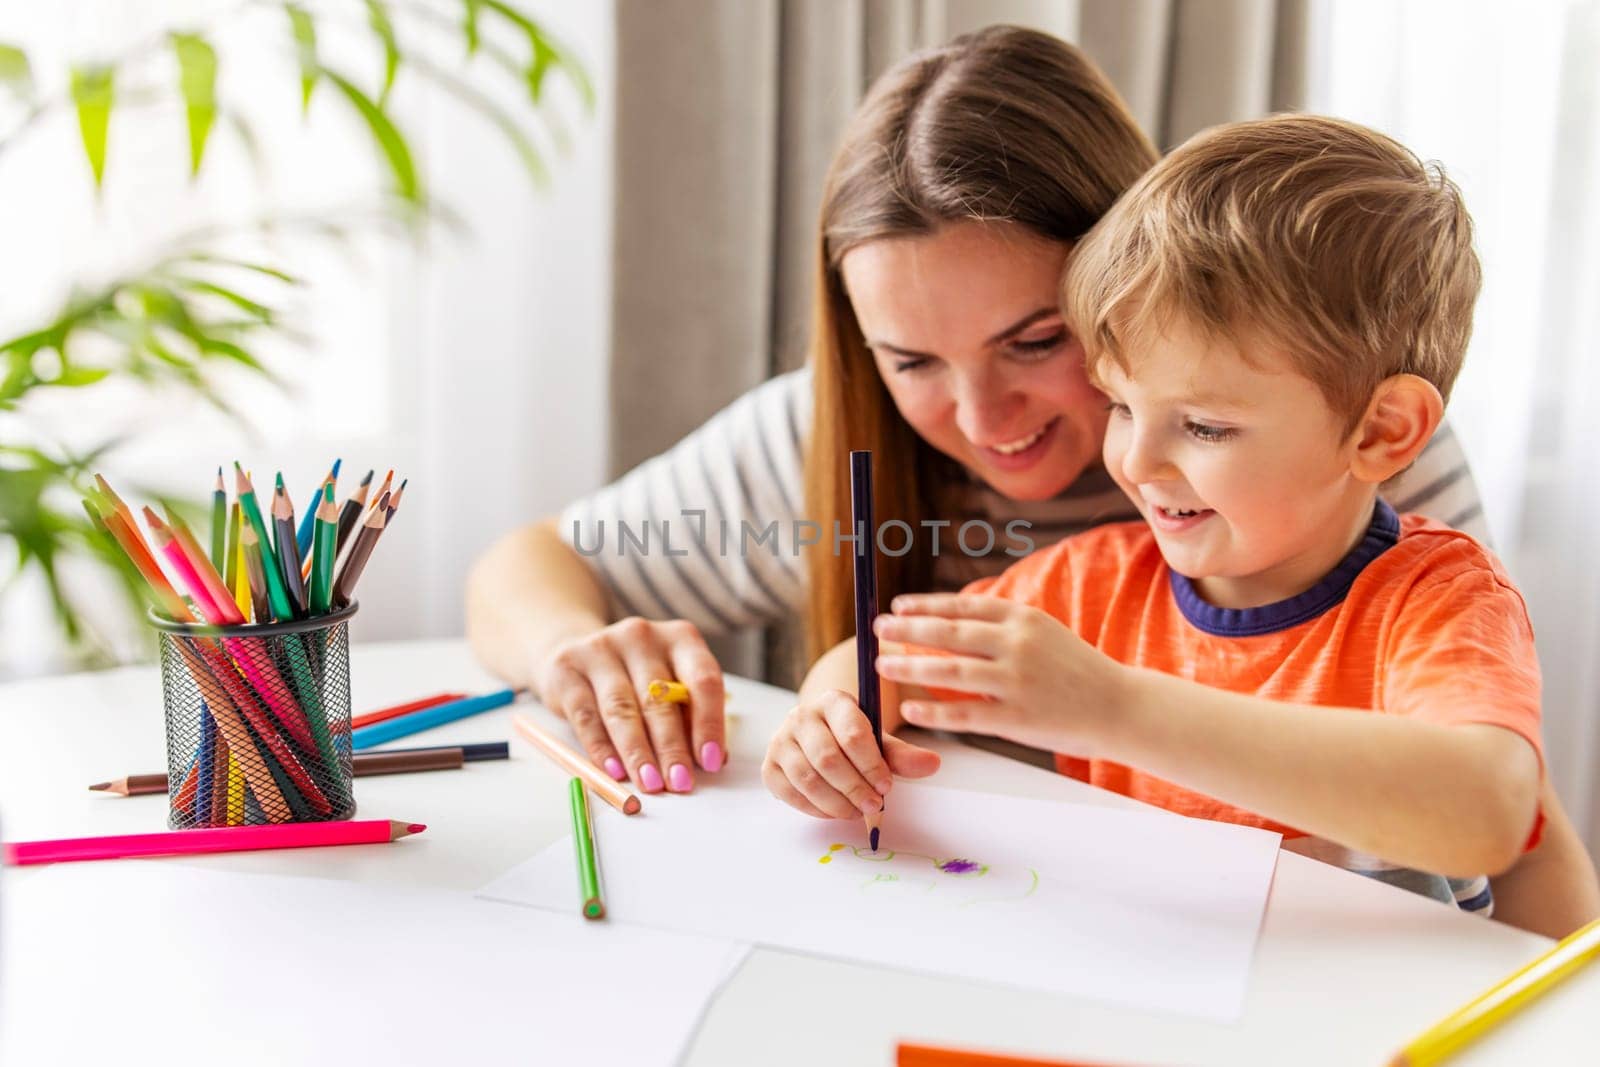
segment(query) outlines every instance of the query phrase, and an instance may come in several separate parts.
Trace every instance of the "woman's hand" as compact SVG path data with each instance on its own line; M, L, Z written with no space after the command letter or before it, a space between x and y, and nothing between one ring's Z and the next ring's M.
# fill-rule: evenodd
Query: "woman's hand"
M1001 736L1020 743L1085 757L1099 754L1119 724L1129 670L1093 648L1056 619L1038 609L999 598L945 594L918 594L896 597L890 613L877 617L875 628L879 638L939 651L948 655L880 655L877 665L880 676L898 683L969 693L985 699L944 701L919 699L902 701L899 712L906 721L924 727Z
M693 763L714 774L726 763L723 673L695 625L684 620L652 621L630 617L559 645L533 672L535 688L543 704L569 721L592 760L619 782L631 777L644 792L689 792L693 787ZM690 692L689 709L650 698L648 686L653 679L680 680Z
M884 750L880 756L870 723L854 698L838 688L803 696L771 740L762 768L763 781L775 796L804 813L820 818L857 818L879 811L896 777L923 778L937 771L941 758L935 753L885 733Z

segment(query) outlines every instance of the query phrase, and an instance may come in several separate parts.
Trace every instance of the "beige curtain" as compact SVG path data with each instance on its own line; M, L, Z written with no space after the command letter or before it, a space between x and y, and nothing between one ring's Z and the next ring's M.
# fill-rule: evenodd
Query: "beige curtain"
M995 22L1031 26L1076 42L1102 66L1157 144L1168 148L1205 126L1297 106L1303 97L1307 0L617 0L616 168L609 465L615 475L662 451L746 389L803 361L820 187L834 147L858 100L875 77L908 53ZM753 645L719 648L731 670L760 674Z

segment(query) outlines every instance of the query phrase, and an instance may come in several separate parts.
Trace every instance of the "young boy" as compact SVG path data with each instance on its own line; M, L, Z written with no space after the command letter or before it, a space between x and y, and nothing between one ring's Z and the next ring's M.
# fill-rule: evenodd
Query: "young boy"
M1090 377L1110 399L1105 465L1147 521L1101 527L1040 552L957 596L901 596L878 622L887 721L996 735L1054 751L1062 773L1186 814L1267 827L1295 840L1285 846L1484 912L1492 903L1485 875L1507 870L1540 835L1539 671L1523 601L1496 559L1470 538L1419 516L1397 516L1377 493L1428 446L1465 353L1480 274L1459 190L1392 140L1349 123L1305 115L1217 127L1177 149L1128 192L1074 252L1063 291L1065 315L1084 345ZM818 780L840 778L834 752L799 735L797 721L773 745L812 753ZM877 783L887 775L858 754L861 731L847 718L830 720L841 753ZM767 783L793 804L794 778L769 754ZM909 656L889 641L940 653Z

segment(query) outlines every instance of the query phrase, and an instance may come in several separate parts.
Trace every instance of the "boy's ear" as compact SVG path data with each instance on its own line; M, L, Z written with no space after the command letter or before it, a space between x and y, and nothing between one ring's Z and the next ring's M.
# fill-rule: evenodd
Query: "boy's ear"
M1390 376L1379 384L1362 419L1353 432L1352 471L1360 480L1377 484L1393 476L1414 462L1443 419L1444 401L1437 388L1425 379L1410 373Z

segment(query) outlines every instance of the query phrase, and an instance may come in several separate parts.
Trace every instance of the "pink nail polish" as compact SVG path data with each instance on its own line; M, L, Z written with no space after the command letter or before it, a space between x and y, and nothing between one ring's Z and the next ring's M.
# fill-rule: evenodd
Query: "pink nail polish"
M606 772L614 779L620 782L626 780L627 776L626 769L622 763L618 758L613 756L606 759L603 765Z
M716 773L722 768L724 761L724 754L721 746L716 741L708 741L702 746L700 754L702 767L709 773Z
M681 763L675 763L669 768L668 779L671 790L675 792L686 792L691 790L693 786L693 779L688 767Z
M661 790L664 784L659 770L652 764L647 763L641 767L639 775L640 786L647 792L656 792Z

